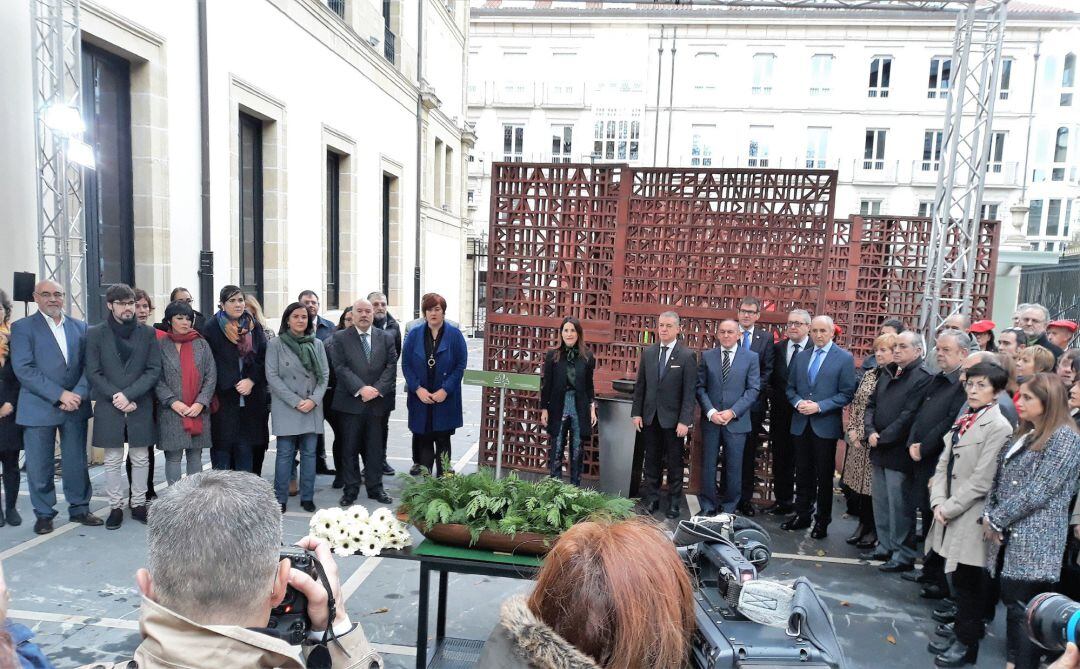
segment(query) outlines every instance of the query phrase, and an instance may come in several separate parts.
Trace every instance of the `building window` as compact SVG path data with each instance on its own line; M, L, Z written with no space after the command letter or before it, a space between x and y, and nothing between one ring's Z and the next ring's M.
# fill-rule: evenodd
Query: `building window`
M1062 80L1062 89L1059 102L1060 106L1071 106L1073 99L1073 90L1075 83L1076 57L1075 53L1069 53L1065 56Z
M887 56L876 56L871 61L870 66L868 92L868 97L874 98L878 97L883 98L888 97L890 82L892 58Z
M326 203L326 232L327 238L326 286L325 309L339 309L340 281L340 204L341 155L328 150L326 157L326 182L327 186Z
M864 155L863 169L868 170L884 170L884 163L885 149L887 130L883 129L867 129L865 132Z
M930 200L923 200L918 203L918 217L923 218L930 218L932 217L934 201Z
M773 70L776 56L770 53L761 53L753 55L753 74L752 95L766 96L771 95L772 91Z
M1051 199L1047 201L1047 210L1045 236L1050 237L1055 237L1059 236L1061 208L1061 199Z
M998 221L999 204L995 203L991 204L983 203L981 210L981 220L988 221Z
M597 159L606 160L638 160L640 133L640 110L625 111L608 108L598 108L595 113L597 119L594 123L594 139L593 152Z
M1003 155L1006 133L1004 132L993 132L989 149L988 162L988 171L992 173L1001 173L1003 168Z
M1041 227L1043 208L1043 200L1030 200L1029 206L1027 232L1028 236L1039 236Z
M382 12L384 27L384 36L383 40L384 44L383 54L388 62L395 65L396 45L396 36L392 29L394 13L400 13L399 0L382 0Z
M880 215L882 207L882 200L878 199L864 199L860 201L860 215L865 216L873 216Z
M1002 61L1002 68L999 86L999 99L1006 101L1009 97L1011 85L1011 71L1013 63L1013 58L1004 58Z
M254 295L261 303L263 299L263 197L262 122L258 119L240 112L239 119L239 272L240 286L245 292Z
M444 162L445 154L443 140L436 138L434 144L434 148L432 164L432 187L431 202L436 206L443 204L444 172Z
M942 147L943 131L929 130L924 132L924 138L923 153L921 165L921 170L925 172L930 171L938 171L940 165L941 151Z
M1073 200L1065 200L1066 209L1064 219L1065 229L1065 236L1071 240L1074 230L1072 215L1072 210Z
M769 147L773 126L750 126L750 137L748 151L748 167L768 167L769 161Z
M330 10L334 12L340 18L344 19L345 15L345 0L326 0L326 3Z
M694 90L696 94L708 96L716 93L716 81L719 70L719 63L718 54L714 52L699 52L694 55Z
M811 96L821 96L828 95L831 91L831 75L834 56L830 54L817 54L811 57L811 66L810 87L809 92Z
M941 57L931 58L930 67L927 97L931 99L940 98L944 98L948 92L951 76L951 58Z
M503 162L522 162L523 158L523 147L524 125L508 124L503 124L504 139Z
M1051 169L1051 181L1064 181L1065 175L1065 168L1063 164L1067 161L1068 146L1069 140L1069 129L1066 127L1059 127L1056 132L1054 151L1054 160L1055 166Z
M573 127L569 125L562 126L552 126L552 150L551 152L552 162L559 163L568 163L572 161L571 153L572 149L572 137Z
M807 146L805 164L806 169L822 169L826 167L828 158L828 142L831 129L826 127L809 127L807 130Z
M715 133L715 126L709 125L693 125L692 132L691 157L690 162L691 166L709 167L712 166L713 147L713 140Z
M445 145L445 156L443 164L444 171L443 184L444 194L443 192L442 208L449 211L454 205L454 201L455 181L454 177L455 171L455 153L453 149L450 145Z
M475 192L472 188L467 191L467 203L469 204L473 204L474 202L475 196Z

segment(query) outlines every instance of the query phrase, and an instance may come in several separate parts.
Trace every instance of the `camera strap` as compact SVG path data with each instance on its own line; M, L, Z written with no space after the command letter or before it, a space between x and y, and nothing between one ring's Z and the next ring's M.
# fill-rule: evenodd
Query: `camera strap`
M321 641L308 657L308 669L320 669L325 665L325 669L331 669L331 659L328 646L332 641L349 658L349 654L340 642L334 629L334 621L336 617L336 608L337 604L332 587L327 577L323 566L319 560L312 560L320 581L327 591L328 599L327 605L328 609L328 622Z

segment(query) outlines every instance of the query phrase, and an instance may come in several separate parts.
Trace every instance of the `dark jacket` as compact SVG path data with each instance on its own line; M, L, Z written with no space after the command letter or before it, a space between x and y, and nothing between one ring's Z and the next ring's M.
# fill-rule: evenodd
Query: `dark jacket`
M875 391L871 396L864 415L865 432L867 439L875 432L879 435L877 445L870 448L870 457L873 465L908 473L913 472L913 463L907 451L908 434L932 377L923 367L921 358L900 369L895 363L881 370Z
M516 595L502 603L499 622L484 645L484 649L475 669L599 669L599 665L591 658L568 642L534 614L528 607L524 596Z
M118 351L115 335L108 322L90 327L86 335L86 356L85 371L91 390L91 399L95 402L94 413L93 446L101 448L123 448L125 441L132 447L148 447L156 443L157 435L154 413L154 400L156 385L161 373L161 351L154 328L136 324L131 339L132 352L127 362L123 362ZM112 404L112 396L120 392L138 407L126 415Z
M759 363L759 378L763 386L771 376L774 363L774 339L771 331L755 326L752 332L750 350L758 355ZM767 392L760 392L752 409L754 413L763 412L766 405ZM739 345L742 346L743 334L740 329L739 338Z
M370 362L364 352L361 336L354 326L335 333L330 348L331 365L335 370L337 387L334 397L334 410L344 413L383 416L391 412L395 407L397 356L391 334L373 327L370 330L371 357ZM365 402L355 394L366 386L374 386L382 396Z
M463 425L463 415L461 385L468 358L467 345L461 331L449 321L445 321L443 327L445 331L442 335L435 356L436 364L435 369L436 383L431 386L428 382L428 370L424 339L426 323L410 331L403 344L401 359L402 373L405 378L410 431L414 434L423 434L427 432L426 428L429 406L420 401L415 391L421 387L433 393L442 389L447 391L447 398L442 402L430 406L432 413L432 430L439 433L454 430Z
M253 355L242 366L238 348L228 340L218 324L216 317L209 317L200 332L210 346L216 364L218 409L211 418L213 444L219 447L235 443L264 444L269 440L268 420L269 414L268 400L269 395L265 372L266 337L261 327L256 324L252 332ZM253 380L254 387L241 406L241 397L234 387L243 378Z
M337 332L337 325L322 316L316 316L316 324L315 335L318 340L325 343L328 340Z
M374 327L385 331L392 335L394 339L396 355L400 358L402 347L402 332L398 321L388 312L386 318L381 321L375 318L373 322Z
M1056 361L1063 354L1063 350L1051 342L1050 341L1046 333L1044 333L1034 341L1029 343L1028 345L1040 345L1052 352Z
M960 370L956 369L951 373L939 372L933 376L927 384L922 402L918 409L907 439L907 446L916 443L920 444L921 462L915 463L915 467L932 472L937 464L937 460L944 448L944 437L951 429L961 408L966 403L966 393L959 380Z
M548 411L547 433L554 440L561 431L565 403L567 363L565 357L560 355L556 361L556 351L550 349L545 355L542 370L540 408ZM596 361L594 353L587 356L578 355L575 360L575 406L579 421L581 443L586 443L592 436L591 407L594 401L594 373Z
M696 404L697 362L695 354L681 341L676 341L668 352L667 368L663 379L659 379L659 361L661 344L657 343L648 347L643 351L638 367L631 416L642 417L644 424L649 425L658 419L662 428L671 429L681 423L687 426L692 426Z
M0 406L10 403L14 409L10 415L5 418L0 418L0 452L7 452L22 450L22 442L20 430L16 423L16 417L20 387L19 381L15 374L12 362L9 355L4 365L0 369Z
M787 400L786 394L789 378L790 367L787 358L787 349L789 342L789 338L784 338L773 344L771 375L766 380L763 376L762 382L768 382L771 405L774 415L790 415L794 409ZM807 337L800 345L800 354L808 346L813 347L812 341Z

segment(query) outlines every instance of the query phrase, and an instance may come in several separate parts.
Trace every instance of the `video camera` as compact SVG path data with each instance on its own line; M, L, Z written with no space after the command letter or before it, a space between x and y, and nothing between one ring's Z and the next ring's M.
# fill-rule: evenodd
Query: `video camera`
M767 565L771 556L770 539L767 531L752 521L729 513L710 517L696 517L680 522L673 539L695 582L694 598L697 627L694 635L691 656L692 665L698 669L714 669L753 666L846 669L847 665L828 610L808 579L798 578L792 586L758 579L758 575Z

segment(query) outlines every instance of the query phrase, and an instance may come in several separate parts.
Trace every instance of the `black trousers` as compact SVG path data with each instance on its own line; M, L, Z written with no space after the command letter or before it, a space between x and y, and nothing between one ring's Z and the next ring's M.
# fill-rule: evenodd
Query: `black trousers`
M751 431L747 436L744 446L743 454L741 492L741 503L750 504L754 496L754 486L756 475L756 461L760 443L760 437L765 414L763 406L760 410L754 410L750 411L751 425Z
M769 435L773 472L773 488L775 499L778 504L792 504L794 499L794 474L795 456L793 446L793 438L790 432L792 413L790 405L786 399L773 402Z
M662 472L666 469L668 478L669 499L671 503L678 503L682 493L684 468L683 461L684 439L677 436L675 427L669 428L662 427L658 419L643 427L642 436L644 447L642 498L644 503L649 504L659 499Z
M922 524L917 534L925 540L931 526L933 517L930 505L929 483L934 474L936 468L937 458L933 458L933 462L925 460L915 463L912 484L912 491L913 495L910 504L909 514L912 522L912 528L916 528L915 521L916 512L920 515Z
M370 498L376 496L383 492L382 475L382 436L384 421L381 415L343 413L338 414L343 433L342 457L344 466L342 477L344 484L343 496L355 498L358 494L361 481L359 459L362 458L366 472L365 481L367 492Z
M1016 580L1002 577L1001 582L1001 601L1006 605L1006 661L1015 664L1016 669L1038 669L1044 651L1030 640L1026 631L1025 609L1031 598L1038 594L1052 590L1054 584L1050 582Z
M819 524L827 526L831 521L833 497L833 481L835 470L836 438L827 439L819 437L814 432L808 421L802 434L793 435L793 445L796 457L796 498L795 503L796 513L801 516L810 516L813 510L815 521Z
M856 493L853 491L849 493L848 502L848 508L849 512L857 517L861 525L868 530L876 530L873 509L873 500L871 495Z
M923 573L924 577L935 579L930 582L936 584L947 592L951 592L951 585L945 574L945 568L946 560L934 551L929 549L924 558L923 567ZM988 582L983 584L983 591L984 595L989 586ZM980 612L980 619L984 616ZM958 565L958 569L963 566L965 565ZM990 578L987 574L987 582Z
M0 451L0 467L2 467L2 481L4 496L5 510L15 509L20 487L19 450Z
M252 445L252 467L251 472L258 476L262 476L262 471L265 454L268 449L268 443L265 442Z
M155 450L154 445L148 448L148 467L147 488L148 492L154 490L154 478ZM132 467L130 457L127 457L125 463L127 478L130 488L132 472Z
M440 477L444 475L443 460L444 456L449 457L451 453L451 441L452 431L444 431L419 434L413 434L412 447L419 465L426 468L430 472L434 472Z
M951 577L951 591L957 606L957 611L954 628L957 639L968 646L978 643L985 635L985 616L990 577L986 568L962 564L958 564ZM937 555L938 560L944 563L944 559Z

